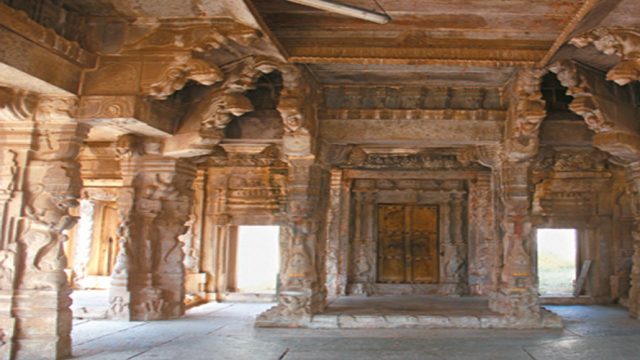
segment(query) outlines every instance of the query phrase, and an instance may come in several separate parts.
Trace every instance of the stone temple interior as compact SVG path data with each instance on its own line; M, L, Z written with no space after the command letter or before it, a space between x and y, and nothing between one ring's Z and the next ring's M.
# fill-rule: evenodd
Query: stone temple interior
M619 304L637 319L640 307L640 0L482 0L449 1L373 0L0 0L0 351L2 358L55 359L71 356L71 291L102 288L108 295L106 318L123 321L155 321L181 318L193 304L239 299L236 259L239 228L252 225L278 226L279 269L273 306L256 317L255 327L318 328L439 328L526 329L563 327L562 317L544 308L543 304ZM558 299L540 297L536 229L575 229L577 240L574 293ZM435 307L450 316L433 315Z

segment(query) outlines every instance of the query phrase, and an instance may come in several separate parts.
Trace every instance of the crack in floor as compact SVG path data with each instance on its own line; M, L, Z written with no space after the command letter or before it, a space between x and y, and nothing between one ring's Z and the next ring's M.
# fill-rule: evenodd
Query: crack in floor
M103 338L108 336L115 335L122 332L142 326L149 324L147 323L149 322L145 322L140 324L139 324L122 329L102 335L98 337L90 339L86 341L77 343L74 343L74 347L83 345Z
M127 360L133 359L142 355L145 353L149 352L149 351L160 347L170 343L176 340L185 336L186 335L179 335L166 341L154 345L137 354L127 358Z
M531 359L536 360L536 358L524 347L522 347L522 349Z
M278 357L278 360L283 360L290 350L290 348L286 348L284 352Z

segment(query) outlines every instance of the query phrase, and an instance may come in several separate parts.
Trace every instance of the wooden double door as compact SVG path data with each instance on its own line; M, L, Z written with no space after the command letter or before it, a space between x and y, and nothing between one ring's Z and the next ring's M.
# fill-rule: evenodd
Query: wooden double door
M438 283L438 206L428 205L385 204L379 204L377 208L378 214L378 283Z

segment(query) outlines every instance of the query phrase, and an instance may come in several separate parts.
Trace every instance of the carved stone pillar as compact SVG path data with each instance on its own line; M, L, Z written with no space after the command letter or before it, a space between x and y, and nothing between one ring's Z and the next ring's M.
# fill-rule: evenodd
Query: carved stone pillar
M136 137L129 135L124 135L118 139L116 146L116 152L119 160L123 186L119 189L117 199L118 227L117 231L118 251L112 272L109 290L109 301L110 307L108 313L110 319L131 320L131 314L130 308L131 304L130 278L133 268L132 232L137 230L132 226L135 195L134 182L137 175L137 162L142 153Z
M120 224L118 232L120 248L112 277L112 286L110 298L112 317L134 320L156 320L178 317L184 313L184 272L182 248L178 238L184 231L184 226L191 212L192 194L192 182L195 175L195 167L186 161L165 157L160 154L160 144L152 139L144 142L144 151L137 150L131 137L121 139L122 147L118 149L122 155L121 165L124 182L133 186L123 186L119 200Z
M320 198L321 183L326 180L322 169L316 164L314 156L289 157L290 164L288 186L287 218L281 228L282 264L278 305L259 316L256 325L261 326L277 326L288 325L292 326L309 321L312 314L317 313L325 307L326 291L319 272L324 270L324 265L320 259L320 252L318 234L321 224L319 219L325 206Z
M76 230L75 245L73 257L73 282L76 287L82 288L82 279L84 279L86 275L86 269L90 260L94 228L95 202L89 199L80 200L80 207L78 225Z
M351 257L350 240L350 231L351 223L350 219L351 215L351 198L352 194L351 187L351 180L347 179L343 179L341 187L340 221L339 234L340 241L339 266L338 295L346 295L349 276L348 274L349 268L349 262Z
M71 303L69 296L71 291L65 274L66 260L62 244L67 238L66 231L75 224L77 219L69 214L68 208L77 206L80 187L79 165L75 160L87 130L79 126L74 118L76 100L72 98L54 98L3 88L0 91L0 130L3 148L2 231L3 236L0 251L0 291L2 295L0 302L0 324L2 328L3 344L0 349L4 356L20 359L47 358L60 358L69 356L71 351L70 335L72 316L69 307ZM12 180L7 182L8 173L12 174Z
M490 295L490 309L505 315L513 322L519 324L539 324L541 320L536 276L531 258L532 247L531 198L529 188L530 166L531 160L539 150L539 127L546 115L545 104L540 91L541 78L544 70L521 70L512 84L512 96L510 100L510 116L507 122L502 154L498 152L491 161L495 177L499 182L501 205L501 220L503 255L502 270L497 291Z
M453 259L456 259L447 264L451 268L447 271L454 275L456 287L455 288L455 293L460 295L468 293L467 268L467 245L463 236L464 225L463 216L463 208L464 194L456 192L452 192L451 195L451 205L450 209L451 213L451 244L455 252Z
M354 205L354 231L353 242L349 245L352 249L351 265L352 269L351 284L349 284L349 295L362 295L367 293L366 285L368 274L371 269L366 251L366 243L365 239L366 229L366 209L367 197L366 192L359 190L354 193L355 200Z
M341 246L340 239L340 223L341 219L340 215L342 187L342 170L336 169L331 171L329 202L327 210L326 228L325 232L326 236L326 249L327 253L326 266L326 270L327 276L326 285L329 298L335 298L340 292L339 287L340 255Z
M484 173L478 175L476 181L472 181L470 185L468 205L470 234L469 239L469 268L468 272L470 291L471 295L485 295L495 291L498 277L497 271L498 267L496 261L502 256L499 252L499 241L495 229L495 214L493 182L490 174Z
M631 316L635 318L640 318L640 161L627 165L627 172L628 180L633 199L631 201L634 220L632 231L632 235L634 251L632 257L633 264L630 276L631 280L629 295L629 311Z
M502 271L498 291L490 297L490 309L504 314L519 322L540 321L540 311L536 277L531 257L532 245L532 225L530 217L530 196L528 186L529 161L519 162L505 162L498 168L500 181L502 207L502 238L504 258Z

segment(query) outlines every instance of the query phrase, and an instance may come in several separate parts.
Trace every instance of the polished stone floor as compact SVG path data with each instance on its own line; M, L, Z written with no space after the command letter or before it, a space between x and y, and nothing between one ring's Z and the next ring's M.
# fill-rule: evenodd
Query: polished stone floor
M182 359L186 360L209 359L226 359L243 360L258 359L289 360L298 359L339 360L356 359L543 359L640 359L640 321L629 318L625 309L614 306L548 306L564 318L566 327L562 330L542 330L382 329L353 330L259 329L253 327L254 316L270 306L263 304L210 303L189 310L187 316L178 320L153 322L120 322L101 320L75 320L73 329L74 357L81 359Z

